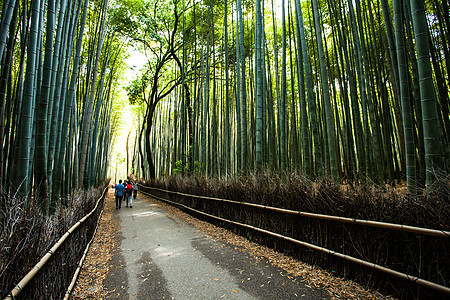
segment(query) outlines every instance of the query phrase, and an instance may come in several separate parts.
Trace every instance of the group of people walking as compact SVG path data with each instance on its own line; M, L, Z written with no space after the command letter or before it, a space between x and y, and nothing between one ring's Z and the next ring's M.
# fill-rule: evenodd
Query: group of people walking
M138 188L137 184L135 181L132 185L132 182L130 181L125 180L123 185L121 179L120 179L118 184L114 185L115 193L116 205L116 209L121 209L121 205L124 198L125 196L126 203L126 207L128 207L132 208L132 198L136 199Z

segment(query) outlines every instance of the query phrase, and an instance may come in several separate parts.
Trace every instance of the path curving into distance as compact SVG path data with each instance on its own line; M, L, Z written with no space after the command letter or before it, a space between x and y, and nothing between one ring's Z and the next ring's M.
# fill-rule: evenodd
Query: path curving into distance
M117 244L112 258L109 263L109 270L103 283L108 299L299 299L324 299L329 297L324 291L310 288L298 278L287 277L286 272L261 259L257 260L233 246L211 239L190 225L170 215L158 201L140 194L133 202L133 208L123 207L113 213L113 218L120 226L116 234Z

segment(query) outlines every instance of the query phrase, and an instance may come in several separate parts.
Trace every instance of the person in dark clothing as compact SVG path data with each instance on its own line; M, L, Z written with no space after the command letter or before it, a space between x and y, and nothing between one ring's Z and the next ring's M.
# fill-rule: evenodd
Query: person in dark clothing
M130 181L127 181L126 184L125 191L126 203L126 207L128 207L128 202L130 206L131 209L132 207L132 192L133 188Z
M133 185L133 198L136 199L138 188L137 182L135 181Z
M122 180L119 180L119 185L118 183L115 187L116 207L116 209L120 209L121 207L121 203L123 198L125 186L122 184Z

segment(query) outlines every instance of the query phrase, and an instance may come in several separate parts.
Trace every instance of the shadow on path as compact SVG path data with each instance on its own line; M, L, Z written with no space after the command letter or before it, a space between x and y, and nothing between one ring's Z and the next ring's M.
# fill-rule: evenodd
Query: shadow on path
M256 259L230 245L209 238L193 227L167 214L158 201L139 195L133 202L133 208L124 207L114 212L113 220L119 224L120 231L116 234L116 246L107 277L104 281L104 289L108 292L107 299L295 299L299 298L310 299L323 299L329 297L324 291L310 288L298 278L287 276L286 272L261 259Z

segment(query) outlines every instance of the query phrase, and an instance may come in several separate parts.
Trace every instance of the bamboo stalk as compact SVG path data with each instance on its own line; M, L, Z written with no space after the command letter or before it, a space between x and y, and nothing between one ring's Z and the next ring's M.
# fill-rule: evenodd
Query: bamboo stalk
M189 210L206 216L218 220L226 222L243 227L292 242L296 244L304 246L314 250L338 257L342 259L368 267L388 274L399 278L414 282L420 285L445 293L450 295L450 288L433 282L422 279L418 277L390 269L386 267L347 255L322 247L302 241L266 230L260 228L215 216L189 207L182 204L158 197L148 193L140 191L142 193L162 201L179 206Z
M441 237L446 238L450 237L450 231L446 231L435 229L430 229L407 225L360 219L336 216L314 213L305 212L279 208L246 202L242 202L224 199L194 195L160 189L158 188L148 187L138 184L146 188L188 197L210 200L223 202L236 204L278 212L312 218L345 223L350 223L367 226L381 228L389 229L420 234Z
M93 210L81 219L68 230L53 246L41 259L25 277L18 283L10 293L4 300L11 300L18 296L19 294L25 287L34 277L56 251L64 242L71 233L77 229L79 225L80 225L89 217L90 217L97 208L99 204L101 199L104 197L105 193L109 187L109 183L103 191L102 195L97 201L96 205Z

